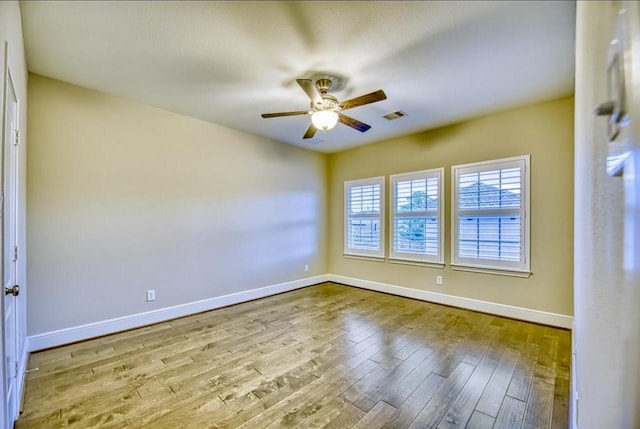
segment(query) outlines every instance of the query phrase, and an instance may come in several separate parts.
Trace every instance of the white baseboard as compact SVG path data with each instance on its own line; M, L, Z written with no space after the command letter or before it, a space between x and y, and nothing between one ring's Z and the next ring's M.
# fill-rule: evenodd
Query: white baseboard
M21 365L26 365L27 353L143 326L264 297L328 281L401 296L483 312L526 321L569 329L573 327L573 317L564 315L444 294L332 274L325 274L250 290L136 314L29 336L25 350L25 355L21 360ZM23 374L26 368L22 367L19 374Z
M421 290L338 275L328 274L329 281L376 291L452 306L536 323L568 329L573 329L573 317L571 316L490 302L440 293Z
M328 281L327 274L287 282L250 290L174 306L117 318L92 323L34 335L28 337L29 351L36 351L96 337L143 326L193 314L269 296Z

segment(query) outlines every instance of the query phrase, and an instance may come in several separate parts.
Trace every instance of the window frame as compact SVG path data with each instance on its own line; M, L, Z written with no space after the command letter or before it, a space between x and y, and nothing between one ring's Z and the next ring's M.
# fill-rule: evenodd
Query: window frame
M390 175L390 194L389 203L390 225L390 252L389 257L390 261L418 263L440 267L444 267L444 209L445 205L444 184L445 176L443 167L439 168ZM414 217L419 218L433 216L434 212L437 217L438 237L438 251L437 255L419 254L407 252L397 251L395 242L396 238L396 217ZM436 210L425 210L420 212L400 213L396 213L396 184L399 182L420 179L427 179L438 178L438 205Z
M385 176L378 176L369 178L346 181L344 183L344 196L343 200L344 206L344 215L343 219L344 227L343 231L344 235L344 247L343 252L344 256L355 257L373 258L385 260ZM371 219L379 219L379 250L355 249L349 247L348 223L350 218ZM380 198L379 205L380 209L377 215L371 214L349 214L349 188L368 186L370 185L380 185Z
M453 269L472 271L489 272L500 274L526 276L530 275L530 217L530 154L512 157L451 166L451 191L452 195L451 210L451 265ZM516 167L520 168L520 206L517 210L521 220L520 231L520 261L504 261L489 259L459 257L459 213L496 214L507 213L509 209L493 209L459 210L458 203L458 182L461 174L505 169Z

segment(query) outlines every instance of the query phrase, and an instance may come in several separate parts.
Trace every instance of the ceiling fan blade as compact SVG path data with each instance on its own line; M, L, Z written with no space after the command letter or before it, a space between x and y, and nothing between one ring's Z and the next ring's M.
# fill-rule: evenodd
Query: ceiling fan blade
M361 132L365 132L371 128L371 126L341 113L338 113L339 118L338 121Z
M315 133L316 133L317 129L313 124L310 124L310 125L303 137L303 139L308 139L314 137Z
M322 96L311 79L296 79L297 82L311 100L314 105L323 105L323 100Z
M379 90L370 93L341 102L339 106L341 110L345 110L364 105L384 100L387 98L383 90Z
M287 116L301 115L305 115L309 114L309 111L292 111L290 112L269 113L265 113L261 115L263 119L264 118L280 117Z

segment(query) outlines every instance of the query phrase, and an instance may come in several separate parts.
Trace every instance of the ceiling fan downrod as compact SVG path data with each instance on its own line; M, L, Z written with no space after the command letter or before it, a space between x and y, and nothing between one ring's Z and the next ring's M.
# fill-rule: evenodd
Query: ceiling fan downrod
M316 86L322 95L326 95L332 84L331 80L327 78L321 78L316 81Z

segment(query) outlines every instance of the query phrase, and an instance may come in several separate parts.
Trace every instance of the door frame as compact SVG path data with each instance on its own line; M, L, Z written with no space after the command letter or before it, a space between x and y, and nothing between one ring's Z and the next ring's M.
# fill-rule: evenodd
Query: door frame
M1 226L0 273L4 283L5 266L4 262L5 252L5 244L11 235L14 236L16 256L14 271L14 280L20 280L20 267L17 257L18 245L20 241L20 233L18 225L20 221L20 151L18 138L19 134L8 139L6 134L9 123L7 119L7 104L9 100L9 91L11 87L16 102L15 111L15 131L19 133L21 125L21 105L19 92L13 79L9 62L9 44L5 40L4 45L2 77L2 100L0 109L1 125L0 129L2 145L0 157L0 180L1 184L0 195ZM24 382L24 375L26 360L24 353L28 347L25 338L21 340L20 336L25 334L24 329L20 329L21 319L19 312L21 307L15 296L13 306L14 320L13 324L14 358L15 369L6 367L6 327L4 323L5 317L5 294L0 291L1 300L0 311L0 318L2 325L0 331L0 372L2 388L0 394L0 422L8 427L12 427L13 423L19 416L21 399ZM12 392L14 396L11 409L7 407L8 394L6 381L8 371L16 372ZM6 215L15 220L8 230L4 228ZM4 175L8 172L12 172L12 183L7 184ZM12 186L12 190L7 193L4 185ZM12 150L7 150L8 144ZM11 156L5 156L8 151ZM25 295L21 293L23 300Z

